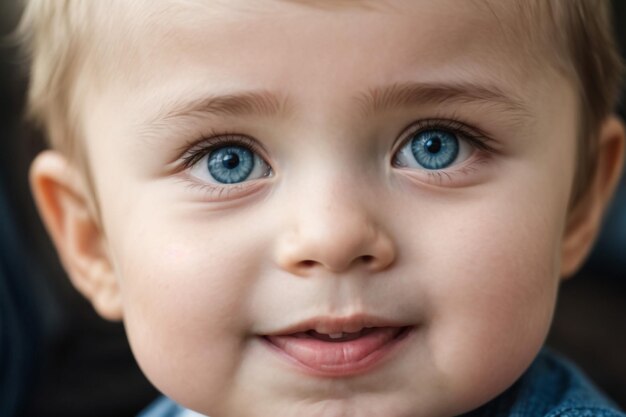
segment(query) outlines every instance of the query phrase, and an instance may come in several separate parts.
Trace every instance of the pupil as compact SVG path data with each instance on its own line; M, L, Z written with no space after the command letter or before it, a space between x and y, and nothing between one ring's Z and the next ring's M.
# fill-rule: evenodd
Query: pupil
M425 147L428 152L434 154L439 153L442 147L441 139L439 137L435 137L435 138L428 139L426 143L425 142Z
M222 158L222 163L225 168L230 170L236 168L239 164L240 161L238 155L234 153L230 153L226 155Z

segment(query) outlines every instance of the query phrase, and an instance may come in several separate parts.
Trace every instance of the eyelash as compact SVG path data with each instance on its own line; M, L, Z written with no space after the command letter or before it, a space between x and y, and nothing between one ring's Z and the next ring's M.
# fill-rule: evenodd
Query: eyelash
M411 124L408 128L404 129L408 133L405 133L400 141L400 146L395 149L394 154L403 146L417 134L423 131L430 130L442 130L456 135L468 141L473 146L481 150L488 152L495 152L495 149L488 144L495 141L488 135L479 129L471 127L460 121L453 118L445 119L430 119L420 120Z
M479 158L474 162L478 164L486 162L484 156L497 152L490 144L495 141L484 132L479 129L469 126L453 117L442 119L423 119L413 123L407 128L403 129L406 133L401 135L402 139L398 141L398 146L394 147L392 162L394 166L399 167L396 160L398 152L410 140L420 132L433 129L443 130L453 134L466 141L474 148L481 152L484 158ZM225 132L213 131L200 139L187 144L182 157L181 170L188 170L214 150L225 145L236 145L244 147L257 154L265 160L266 151L256 141L246 136L232 132ZM238 193L247 187L244 183L228 185L201 184L191 181L187 181L191 188L202 190L208 192L210 198L227 199L231 193ZM471 166L465 166L460 169L424 170L424 174L428 176L429 182L442 183L446 181L452 181L458 175L468 174L476 168L473 163Z
M251 138L234 133L228 132L211 132L208 136L194 142L186 146L189 148L182 157L182 169L188 169L200 161L205 156L209 154L214 150L225 145L237 145L246 148L254 153L263 155L265 153L258 143Z

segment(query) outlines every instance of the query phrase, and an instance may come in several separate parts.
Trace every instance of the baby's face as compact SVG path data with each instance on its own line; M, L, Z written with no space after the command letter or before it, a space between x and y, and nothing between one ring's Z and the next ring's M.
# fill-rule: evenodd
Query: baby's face
M415 0L310 6L297 1L149 2L122 11L110 33L115 69L85 100L84 129L108 252L121 289L124 320L136 358L149 379L168 396L190 408L214 416L368 416L403 417L456 415L485 403L512 384L528 366L542 345L551 321L560 274L562 242L575 163L576 103L573 88L546 65L540 68L525 56L522 41L506 35L506 24L480 2Z

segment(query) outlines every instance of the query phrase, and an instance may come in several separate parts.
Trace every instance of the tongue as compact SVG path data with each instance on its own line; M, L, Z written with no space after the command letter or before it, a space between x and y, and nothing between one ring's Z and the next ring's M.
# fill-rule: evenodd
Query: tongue
M345 341L328 341L312 337L302 337L302 335L269 336L268 340L287 354L305 365L315 368L331 368L343 365L352 364L360 361L381 348L397 336L402 329L394 327L372 329L358 338Z

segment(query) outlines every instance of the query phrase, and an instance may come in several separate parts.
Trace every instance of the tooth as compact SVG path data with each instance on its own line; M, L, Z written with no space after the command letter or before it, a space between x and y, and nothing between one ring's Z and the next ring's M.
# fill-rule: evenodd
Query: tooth
M332 333L328 335L331 339L338 339L343 337L343 333Z

